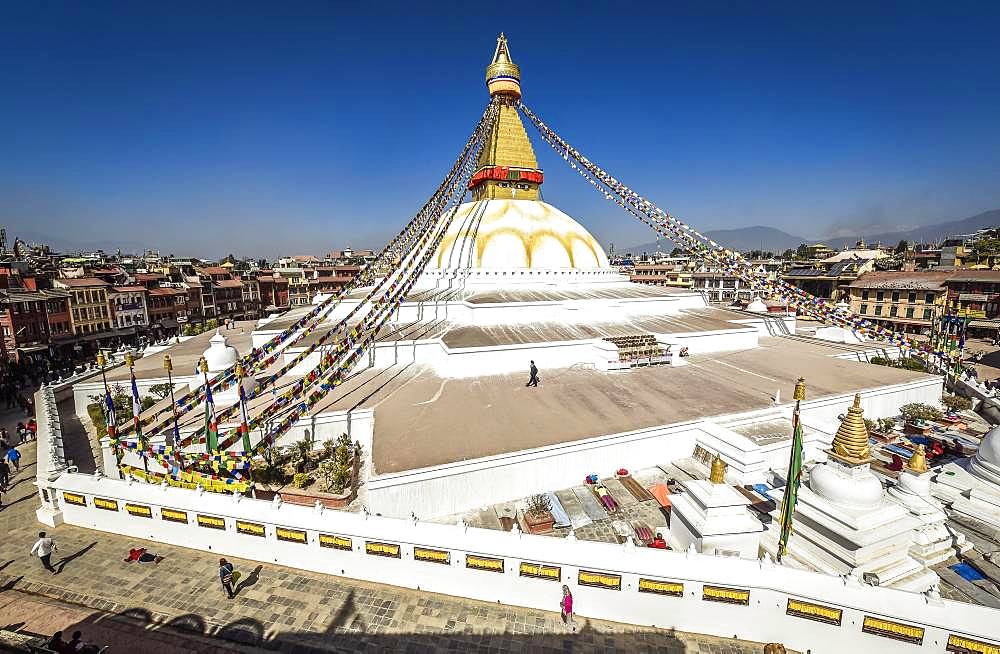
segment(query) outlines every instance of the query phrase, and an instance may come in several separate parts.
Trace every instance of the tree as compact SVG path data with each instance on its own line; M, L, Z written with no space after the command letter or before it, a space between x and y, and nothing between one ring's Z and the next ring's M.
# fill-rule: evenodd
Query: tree
M952 394L946 394L942 396L941 402L950 412L954 412L971 409L972 407L972 401L968 398Z
M686 254L686 252L683 248L676 247L671 251L670 256L675 257L682 256Z
M781 259L788 260L795 258L796 252L790 248L785 250L785 251L781 253Z
M942 412L938 409L929 405L921 403L910 403L900 407L900 413L907 422L911 422L915 420L940 420L943 416Z
M906 239L900 240L895 249L895 253L900 254L905 253L908 247L909 243Z
M802 259L807 258L808 254L808 246L803 243L798 246L796 250L796 257Z
M305 473L311 466L312 441L310 437L306 436L300 440L296 441L289 447L288 452L290 460L297 473Z
M150 393L159 400L166 399L170 395L171 389L171 384L165 382L163 383L152 385L149 389Z

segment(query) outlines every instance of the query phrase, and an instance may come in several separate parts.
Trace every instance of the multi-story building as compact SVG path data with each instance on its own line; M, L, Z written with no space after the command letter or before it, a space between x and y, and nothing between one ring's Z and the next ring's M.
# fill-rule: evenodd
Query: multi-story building
M361 266L353 265L338 265L336 266L319 266L306 272L307 279L309 286L310 301L317 293L329 294L338 292L351 281L362 270Z
M243 293L244 285L239 279L225 279L213 280L214 293L217 317L220 322L228 319L237 320L242 320L246 318L243 300Z
M148 309L150 329L159 337L177 335L182 318L186 322L186 310L188 295L187 288L159 287L148 291Z
M134 329L136 333L148 329L149 319L146 298L149 291L145 286L114 286L109 289L108 293L109 301L115 326L120 330Z
M18 361L37 352L47 352L51 341L51 332L48 309L52 305L55 317L59 309L67 305L69 294L61 291L49 290L37 291L13 289L0 292L0 333L7 356L12 360ZM53 325L60 336L71 329L69 324L57 319Z
M288 302L291 307L308 305L311 301L312 296L308 276L307 278L306 269L299 267L280 267L274 269L274 273L281 276L287 280L288 296Z
M952 273L945 271L911 272L892 271L865 273L847 286L850 311L873 322L884 325L905 333L929 334L935 321L946 312L946 303L948 296L947 281Z
M94 337L99 338L103 335L107 335L113 329L108 298L108 290L111 286L106 282L96 278L82 278L68 279L63 278L53 280L54 287L69 290L72 295L71 302L71 318L74 335L78 337Z
M242 301L246 319L252 320L260 317L262 308L260 286L255 274L249 273L240 276L240 280L243 284L242 295Z
M633 282L657 286L667 286L683 288L694 288L694 282L693 271L684 267L669 263L645 263L643 264L635 264L630 273L630 280Z
M260 292L262 312L269 313L286 310L290 307L289 290L289 284L287 279L270 270L261 270L257 278Z
M702 293L709 302L726 304L743 303L753 301L755 295L754 291L742 280L731 274L717 271L694 271L692 275L694 289Z
M73 341L72 321L70 304L71 300L71 292L48 289L41 291L46 299L46 312L49 332L50 344L55 345L60 345Z

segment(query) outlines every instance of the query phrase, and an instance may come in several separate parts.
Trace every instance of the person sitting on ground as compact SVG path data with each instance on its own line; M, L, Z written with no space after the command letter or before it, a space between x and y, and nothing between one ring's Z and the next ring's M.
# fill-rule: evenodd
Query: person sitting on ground
M661 549L667 549L667 545L665 540L660 532L657 532L655 537L648 547L652 548Z
M58 631L53 634L50 640L46 643L45 648L54 652L61 652L66 651L67 642L62 639L63 631Z
M134 561L140 563L159 563L164 557L151 554L144 548L131 548L127 556L122 560L125 562L130 563Z
M83 649L84 645L82 638L82 632L78 630L73 632L71 640L66 643L62 651L67 652L77 652Z

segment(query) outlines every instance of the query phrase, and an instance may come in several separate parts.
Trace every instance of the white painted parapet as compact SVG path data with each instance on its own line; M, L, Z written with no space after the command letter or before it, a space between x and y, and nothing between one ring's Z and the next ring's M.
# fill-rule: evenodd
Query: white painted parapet
M69 524L222 554L370 581L543 610L555 610L564 583L572 588L576 613L586 617L764 642L780 642L801 652L944 652L949 643L982 648L1000 646L1000 611L942 599L935 593L919 594L863 585L859 581L777 566L772 563L505 532L341 512L70 473L43 483L49 504L58 504Z

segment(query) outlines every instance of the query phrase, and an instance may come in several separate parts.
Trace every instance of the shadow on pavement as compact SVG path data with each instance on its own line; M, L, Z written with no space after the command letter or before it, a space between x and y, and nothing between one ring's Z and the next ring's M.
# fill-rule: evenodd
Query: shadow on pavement
M133 651L141 651L143 646L158 642L168 643L179 651L202 652L230 651L226 642L239 646L242 652L247 645L269 651L315 654L330 652L431 652L444 650L466 652L528 651L537 652L609 652L608 634L594 629L587 619L577 619L578 632L524 634L520 633L479 633L465 630L461 624L454 630L443 630L432 633L369 633L360 622L361 616L355 611L352 597L347 597L342 610L324 631L309 632L295 631L269 633L263 623L253 618L243 618L221 626L211 625L201 616L193 613L176 617L165 623L156 622L147 609L135 608L116 614L94 613L74 624L63 628L64 633L81 630L86 641L110 629L131 630ZM637 627L633 632L613 634L617 650L652 651L681 654L687 651L687 645L671 631L647 631ZM719 640L720 652L746 652L748 644ZM93 642L99 646L111 643ZM118 651L113 643L111 651Z
M97 542L93 542L77 551L61 559L57 565L57 569L60 574L64 570L67 564L83 555L97 545Z

